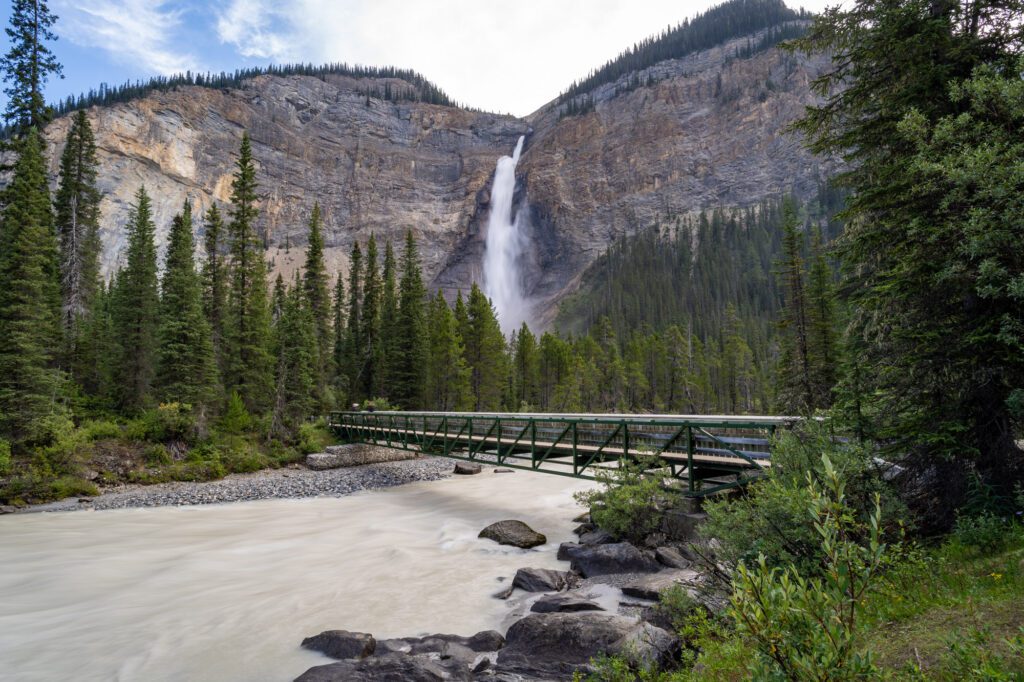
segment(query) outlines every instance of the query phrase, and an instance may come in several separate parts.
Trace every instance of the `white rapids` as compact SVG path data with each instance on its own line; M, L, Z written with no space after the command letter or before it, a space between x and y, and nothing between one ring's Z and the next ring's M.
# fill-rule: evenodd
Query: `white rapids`
M291 680L309 668L331 660L300 648L301 639L327 629L362 631L381 637L414 636L438 632L468 635L484 629L506 629L514 605L492 597L520 567L564 567L554 556L559 542L571 539L572 519L579 511L571 493L590 487L591 483L524 471L496 474L487 466L482 474L357 493L346 497L262 501L200 506L0 516L0 679L22 682L74 680L169 681ZM476 536L488 523L509 518L521 519L548 537L548 545L529 551L500 546Z

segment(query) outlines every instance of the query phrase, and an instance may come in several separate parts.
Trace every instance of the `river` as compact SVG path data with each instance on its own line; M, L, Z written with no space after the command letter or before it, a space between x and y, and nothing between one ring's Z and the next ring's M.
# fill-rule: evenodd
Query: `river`
M515 604L492 598L520 566L565 567L555 557L558 543L571 539L572 518L580 512L571 494L592 484L558 476L519 471L497 475L487 468L482 474L357 493L345 497L263 501L216 505L0 516L0 679L28 682L70 679L139 681L180 680L291 680L309 667L331 661L298 646L303 638L329 628L365 631L379 637L412 636L441 632L465 635L507 627ZM506 518L521 519L548 536L548 544L528 552L476 538L485 525Z

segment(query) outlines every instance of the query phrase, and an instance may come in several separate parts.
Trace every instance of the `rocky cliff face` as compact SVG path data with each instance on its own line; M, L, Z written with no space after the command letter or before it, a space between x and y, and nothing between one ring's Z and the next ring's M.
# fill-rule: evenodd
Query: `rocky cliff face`
M518 205L530 207L532 240L525 266L528 293L535 298L538 324L550 321L554 304L575 285L582 270L614 239L670 215L715 206L745 205L785 190L807 196L832 169L820 166L784 129L813 99L807 84L827 64L824 58L799 58L773 49L739 61L730 57L745 38L684 59L663 62L639 74L644 86L629 90L626 79L594 91L595 111L564 119L550 106L524 119L417 103L392 103L365 97L367 83L344 77L258 77L238 89L220 90L192 87L152 94L141 100L89 111L99 150L106 270L114 268L124 244L124 228L133 194L143 183L153 199L160 241L166 236L170 219L187 196L201 213L213 202L227 203L234 160L243 129L251 134L264 199L259 220L274 266L286 272L301 264L308 216L315 200L324 211L329 260L343 272L353 240L365 241L371 233L398 244L408 228L418 237L428 281L450 293L480 279L490 182L498 156L510 153L519 135L528 135L519 168ZM56 120L47 130L53 176L69 120Z

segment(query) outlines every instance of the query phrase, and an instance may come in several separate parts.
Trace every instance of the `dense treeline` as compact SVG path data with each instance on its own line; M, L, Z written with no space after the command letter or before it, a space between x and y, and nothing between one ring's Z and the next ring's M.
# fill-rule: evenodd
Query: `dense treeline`
M144 81L127 82L112 86L105 83L76 97L71 95L52 107L45 107L46 120L95 106L103 106L135 100L144 97L151 92L171 90L183 86L197 86L215 89L239 87L243 82L263 75L284 76L302 75L324 79L328 76L335 75L368 80L394 79L406 82L409 87L397 87L385 82L383 87L369 87L362 90L365 97L394 102L420 102L448 106L460 106L435 84L413 70L390 67L374 67L341 63L331 63L319 65L298 63L252 67L217 73L194 73L190 71L169 76L156 76ZM12 131L5 127L2 132L8 137Z
M617 81L624 76L638 72L664 60L677 59L721 44L729 40L771 28L758 43L748 45L742 56L747 56L776 44L780 41L798 35L802 30L797 27L786 27L781 25L791 22L810 19L810 15L802 9L798 11L790 9L780 0L733 0L721 4L637 44L593 72L581 81L575 82L556 98L556 106L569 102L568 107L578 109L572 113L583 113L588 110L587 98L576 100L599 86Z

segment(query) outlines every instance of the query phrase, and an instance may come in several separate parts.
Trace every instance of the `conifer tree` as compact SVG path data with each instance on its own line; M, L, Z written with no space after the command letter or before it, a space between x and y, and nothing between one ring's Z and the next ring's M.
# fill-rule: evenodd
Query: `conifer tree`
M73 118L61 159L59 184L55 199L56 222L60 251L61 289L62 298L61 319L64 334L65 364L75 379L79 378L81 361L78 348L82 341L82 323L93 302L99 282L99 260L101 248L99 233L99 204L101 195L96 186L96 151L94 137L85 111L79 111Z
M807 297L808 306L807 319L816 402L818 407L827 408L832 404L831 393L837 379L838 343L836 338L835 297L832 272L825 255L825 248L820 226L816 226L811 238L811 266L808 274Z
M332 370L334 344L331 329L331 301L329 287L329 280L323 254L324 245L320 204L315 202L309 224L309 233L303 281L304 294L316 328L317 351L315 401L321 411L326 411L330 406L329 386Z
M426 307L427 293L423 283L416 243L411 230L407 231L401 266L400 296L397 333L399 353L396 363L393 393L395 403L406 409L414 409L420 406L425 383L427 345Z
M318 357L315 325L312 313L304 294L304 286L296 272L296 278L292 286L283 293L281 314L275 325L275 344L277 355L272 431L279 435L287 435L293 432L304 419L312 414L317 408L314 394Z
M81 324L81 340L77 348L78 365L76 379L84 394L105 407L111 407L113 392L113 367L116 360L117 345L113 323L113 282L110 287L105 287L101 281L89 310Z
M360 380L361 394L367 398L379 397L380 381L380 363L382 350L380 341L381 321L380 307L381 303L381 281L375 236L371 234L368 241L363 286L363 298L361 311L360 330L362 338Z
M780 374L780 398L784 409L802 414L813 410L817 405L811 360L810 341L803 255L804 243L803 233L799 230L795 207L789 199L784 206L785 221L783 227L783 259L780 264L779 275L784 287L785 301L779 325L783 332Z
M228 272L223 253L224 241L224 228L221 214L216 204L212 204L206 213L204 219L204 244L205 258L202 269L203 301L204 311L211 330L211 340L219 372L223 375L225 367L224 362L224 328L226 315Z
M118 275L113 304L113 320L117 345L117 359L114 365L115 400L118 407L129 413L141 410L149 403L157 360L157 332L159 321L159 303L156 248L154 240L155 226L153 222L150 199L144 187L140 187L132 208L127 229L127 252L125 266Z
M478 411L496 411L501 409L505 382L508 372L507 357L505 353L505 341L492 304L474 282L471 290L467 307L469 332L465 342L467 363L471 370L470 381L474 402L474 409Z
M186 199L181 213L174 217L169 237L161 286L158 367L156 382L157 392L161 402L176 402L194 406L202 414L208 406L214 404L217 394L217 372L209 324L203 312L201 282L195 269L191 203Z
M232 186L230 236L230 268L231 278L228 297L228 312L225 331L226 387L229 391L237 391L250 412L261 412L271 406L273 387L273 360L270 350L270 316L263 245L255 230L255 220L258 214L255 169L249 136L244 132Z
M344 400L347 387L344 377L347 364L346 348L347 341L346 318L346 299L343 278L339 272L336 280L333 301L333 323L332 327L333 339L332 351L333 355L332 367L333 371L332 379L334 386L334 399L335 407L340 408L345 406Z
M51 74L62 78L62 67L45 42L58 39L51 29L58 17L49 10L45 0L13 0L9 24L5 31L12 45L0 61L0 68L4 73L4 80L9 84L5 90L8 100L4 116L5 122L23 132L34 126L40 130L51 119L51 113L45 102L44 88Z
M348 402L360 400L363 396L361 388L361 379L363 352L363 337L362 330L363 272L362 255L358 242L354 242L350 259L349 284L349 302L347 336L347 362Z
M30 129L26 137L17 144L19 154L7 192L7 203L3 210L0 237L0 437L19 443L35 438L39 418L59 411L63 377L56 365L55 351L59 348L60 330L60 286L56 269L57 251L47 180L40 139L35 129Z
M428 336L424 380L423 398L426 408L443 411L455 411L467 409L473 405L469 382L469 370L466 364L463 345L455 317L440 290L431 301L427 315Z
M531 331L525 321L521 327L516 337L515 352L513 360L513 369L514 379L513 383L514 399L510 406L514 409L519 410L525 406L529 408L537 408L539 400L540 368L538 351L536 338Z
M385 252L383 269L381 297L380 348L380 395L386 396L394 402L394 392L397 375L397 365L401 352L398 334L398 301L396 263L392 245L389 239L385 245Z
M287 292L282 273L277 273L272 291L270 308L271 314L271 324L276 325L281 318L284 312L286 292ZM276 358L277 353L277 349L274 345L273 352Z

